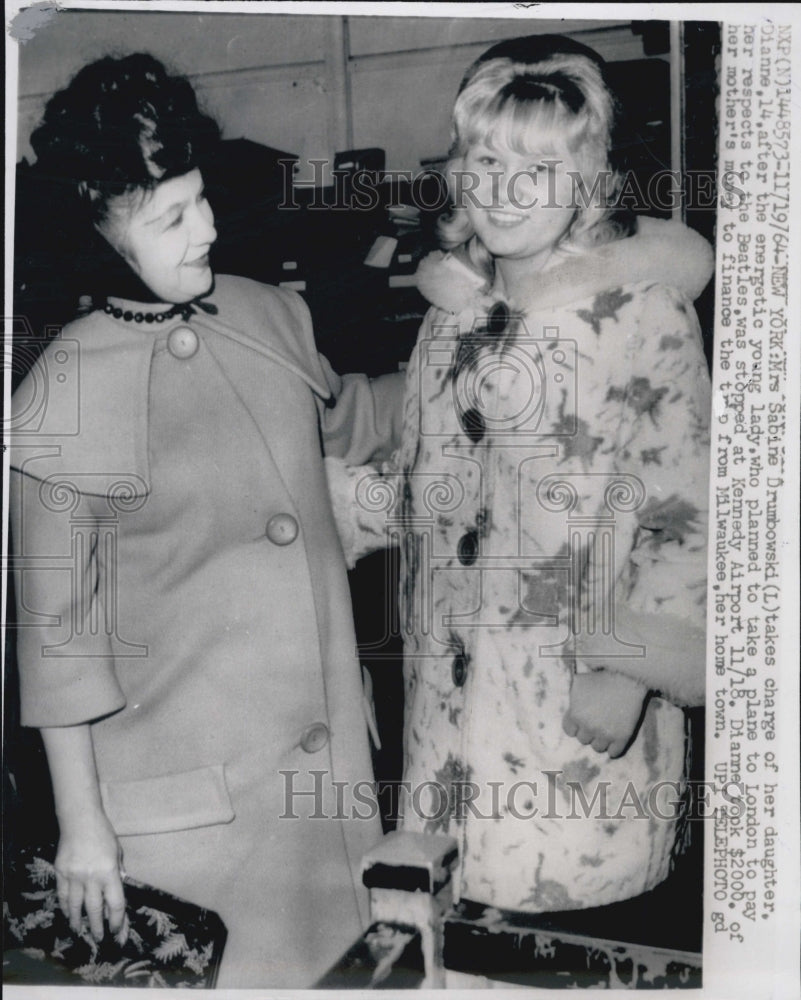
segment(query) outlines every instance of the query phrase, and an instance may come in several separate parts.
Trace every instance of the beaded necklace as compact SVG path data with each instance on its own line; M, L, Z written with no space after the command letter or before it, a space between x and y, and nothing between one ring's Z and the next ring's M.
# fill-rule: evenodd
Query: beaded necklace
M197 311L197 307L210 314L216 314L218 310L214 304L197 301L193 302L178 304L163 312L146 312L127 310L112 305L108 301L104 306L104 312L116 319L122 319L127 322L151 324L155 323L160 324L174 317L180 315L185 322Z

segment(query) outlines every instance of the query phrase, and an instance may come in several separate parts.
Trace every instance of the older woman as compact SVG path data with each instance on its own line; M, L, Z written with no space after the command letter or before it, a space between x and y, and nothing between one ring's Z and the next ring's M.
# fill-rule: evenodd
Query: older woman
M351 819L334 805L335 781L352 785L371 776L344 561L332 520L321 455L320 434L333 452L358 461L390 451L392 429L380 414L395 412L395 380L340 379L316 352L308 312L296 294L210 271L209 252L217 234L198 163L218 137L217 126L199 111L190 85L144 54L87 65L50 103L33 140L39 169L68 180L95 228L127 266L94 311L66 327L15 394L11 492L12 530L18 559L19 653L23 723L41 729L51 771L61 836L56 861L60 902L75 924L86 911L93 934L102 936L104 911L113 932L125 911L121 864L130 875L219 912L230 931L217 985L239 987L308 987L360 933L365 913L357 867L360 856L380 834L376 817ZM46 375L50 390L42 409L35 404Z

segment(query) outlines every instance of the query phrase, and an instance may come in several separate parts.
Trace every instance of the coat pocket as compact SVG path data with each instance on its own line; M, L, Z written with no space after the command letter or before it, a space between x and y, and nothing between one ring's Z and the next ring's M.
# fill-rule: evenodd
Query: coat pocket
M214 765L190 771L131 781L100 782L101 797L106 814L117 835L157 834L231 822L235 815L226 783L223 765Z

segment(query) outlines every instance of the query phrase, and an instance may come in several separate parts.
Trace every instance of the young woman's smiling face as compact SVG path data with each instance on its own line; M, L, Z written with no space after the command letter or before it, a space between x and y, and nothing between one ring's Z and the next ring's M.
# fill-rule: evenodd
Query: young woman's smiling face
M571 157L517 152L505 145L480 143L470 146L464 158L463 203L475 232L493 256L502 275L518 270L539 270L546 265L554 250L569 228L575 214L574 182L569 174L577 169Z
M124 196L111 203L108 218L98 228L115 250L121 254L131 268L162 303L182 303L208 293L214 280L209 263L209 249L217 237L212 211L205 197L202 177L198 169L184 175L163 181L145 195Z

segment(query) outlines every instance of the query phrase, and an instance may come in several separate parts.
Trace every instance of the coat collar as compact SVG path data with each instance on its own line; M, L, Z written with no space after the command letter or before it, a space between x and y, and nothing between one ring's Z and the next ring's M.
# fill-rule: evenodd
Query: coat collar
M422 260L417 273L417 286L425 298L434 305L449 312L458 313L471 305L478 307L485 306L494 299L506 297L514 308L525 311L565 306L622 284L653 281L676 288L694 301L703 291L714 269L714 255L711 247L704 238L681 223L639 217L637 231L633 236L604 245L570 258L544 272L532 273L505 290L490 289L479 274L460 258L437 251Z
M223 275L217 278L214 292L203 299L211 308L193 305L193 313L187 321L178 316L160 327L115 318L114 322L135 336L139 333L145 343L147 331L169 330L178 326L189 325L234 342L280 365L303 379L317 395L326 400L332 395L317 355L297 335L295 330L282 323L265 323L266 317L261 317L262 322L256 328L267 325L270 329L269 343L262 334L259 338L247 331L245 323L232 326L224 320L233 311L242 311L242 280ZM126 312L157 311L157 306L143 308L141 303L115 298L113 304Z

